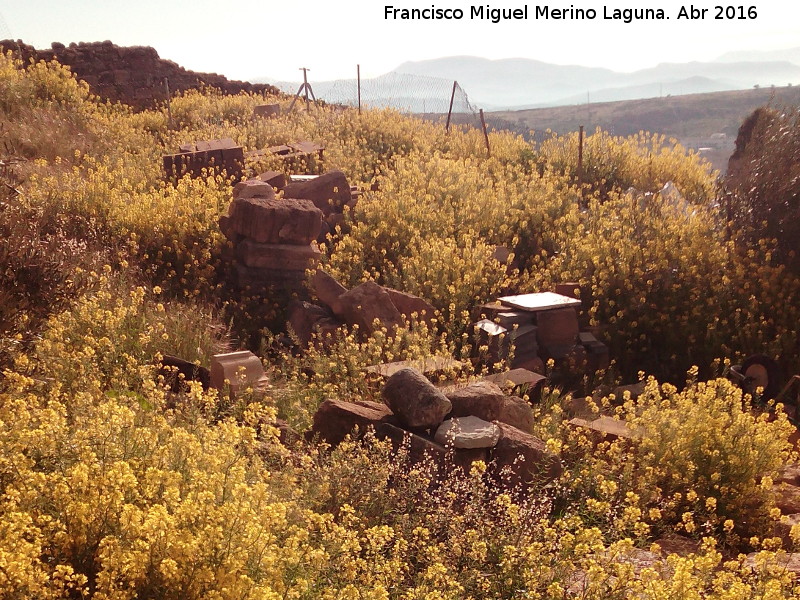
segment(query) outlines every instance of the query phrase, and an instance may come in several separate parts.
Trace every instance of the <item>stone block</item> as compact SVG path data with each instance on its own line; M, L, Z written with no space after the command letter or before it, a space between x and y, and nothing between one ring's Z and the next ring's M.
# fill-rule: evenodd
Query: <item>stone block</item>
M264 388L268 382L260 359L249 351L239 351L235 352L214 355L211 360L210 373L210 386L221 391L228 385L232 396L248 388L259 390Z
M339 298L348 290L332 276L322 269L318 268L313 275L311 282L312 289L317 298L331 309L337 315L342 314L339 305Z
M327 399L320 405L313 418L312 435L318 435L320 439L334 446L342 442L347 435L355 434L359 438L371 427L376 428L379 424L391 421L393 416L388 407L384 404L362 401L358 403Z
M254 116L256 117L273 118L279 116L281 112L280 104L274 103L268 104L258 105L254 107Z
M579 326L576 312L574 308L568 307L541 311L536 314L537 326L537 337L539 345L544 347L567 346L575 345L579 332Z
M275 190L283 190L287 183L285 174L275 171L267 171L257 176L257 179L271 185Z
M531 391L541 387L547 378L537 372L523 368L516 368L508 371L487 376L482 379L485 381L489 381L504 389L508 387L522 392L532 396Z
M233 189L233 195L234 199L243 199L259 197L260 198L275 199L275 190L269 183L256 179L249 179L236 184Z
M249 289L254 292L264 293L273 289L287 289L300 291L304 288L305 280L305 270L294 271L278 269L265 269L246 266L238 262L234 264L236 284L241 289Z
M460 449L491 448L495 446L500 436L500 430L497 425L474 416L465 416L445 420L437 429L434 436L436 442L445 446Z
M231 230L258 243L308 245L317 238L322 224L322 213L307 200L251 198L240 198L233 201L229 207L229 215L231 219Z
M300 346L305 348L312 339L314 334L318 331L317 324L321 321L330 318L330 314L328 310L322 307L303 301L297 301L290 304L289 311L288 324L295 335Z
M246 239L237 244L236 252L237 258L248 267L295 271L303 271L316 263L321 255L321 253L315 244L305 246L284 244L263 244Z

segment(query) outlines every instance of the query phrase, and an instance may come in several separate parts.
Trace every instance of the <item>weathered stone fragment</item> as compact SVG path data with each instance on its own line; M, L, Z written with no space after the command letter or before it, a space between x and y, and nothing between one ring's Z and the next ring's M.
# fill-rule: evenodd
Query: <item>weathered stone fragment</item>
M338 299L338 315L350 325L358 325L360 329L368 334L374 333L376 327L384 327L390 331L394 328L403 325L402 317L392 302L388 293L379 285L371 281L367 281L342 294Z
M339 307L339 298L348 291L347 289L328 273L322 269L318 268L315 272L312 279L311 284L314 293L320 301L329 307L336 315L340 315L341 311Z
M284 198L292 198L305 199L309 200L327 216L333 212L342 212L344 207L351 199L350 185L344 173L340 171L331 171L311 180L288 184L284 190Z
M392 413L385 404L362 401L358 403L327 399L321 404L314 416L312 428L312 432L331 445L337 445L357 429L357 436L363 435L369 427L375 427L379 424L391 421Z
M236 184L233 189L233 195L234 199L262 198L271 199L275 199L275 190L269 183L256 179L249 179Z
M265 374L261 360L250 351L239 351L235 352L214 355L211 360L210 373L210 385L221 392L228 384L231 394L235 394L248 388L261 389L267 385L268 380Z
M304 347L308 345L317 329L317 324L322 321L330 317L329 311L322 307L302 301L292 303L289 310L288 324L295 335L300 346Z
M780 509L783 514L795 514L800 513L800 487L781 482L772 486L773 492L775 496L775 506Z
M392 302L399 312L406 320L411 321L415 314L418 322L425 321L429 323L435 318L435 308L427 301L417 296L390 288L384 288Z
M510 487L522 484L527 484L539 479L552 479L558 477L562 471L562 466L559 458L547 450L544 441L507 424L497 422L501 435L496 446L490 452L489 470L497 480Z
M243 264L249 267L295 271L303 271L314 264L322 254L315 244L302 246L286 244L263 244L246 239L238 244L236 249L237 257Z
M613 441L620 438L625 439L636 439L639 435L637 432L627 427L626 422L609 416L604 415L594 419L589 420L580 418L573 418L569 423L570 426L583 428L591 431L595 444L604 441Z
M409 427L426 429L437 427L452 408L450 400L416 369L405 368L397 372L387 379L382 391L382 396L389 407L398 417L401 423Z
M228 209L231 220L231 230L258 243L307 245L316 239L322 225L322 213L307 200L248 198L240 198L233 201Z
M490 448L495 446L500 436L500 430L498 426L475 416L466 416L445 420L437 429L434 438L436 442L445 446L451 446L457 449Z
M451 417L458 417L475 416L486 421L500 421L527 432L533 431L534 417L532 408L527 402L520 398L506 395L499 386L492 382L484 380L472 383L464 387L449 390L445 393L452 405Z

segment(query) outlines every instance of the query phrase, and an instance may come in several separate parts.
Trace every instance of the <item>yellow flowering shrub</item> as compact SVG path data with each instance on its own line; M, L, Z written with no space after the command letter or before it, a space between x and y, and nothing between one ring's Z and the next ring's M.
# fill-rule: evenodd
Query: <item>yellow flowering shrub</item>
M200 90L176 95L167 106L139 112L99 102L65 69L52 63L24 66L4 55L0 60L0 118L27 164L19 171L22 193L13 209L3 206L1 250L9 289L30 266L48 289L0 290L4 367L0 381L0 595L7 598L404 600L444 598L725 599L800 597L797 580L780 567L786 556L772 532L770 482L786 455L787 417L758 415L739 390L724 380L698 381L697 370L682 391L671 385L694 362L704 371L714 358L759 350L796 364L799 280L774 263L766 240L738 249L726 239L705 165L654 135L620 139L600 133L587 137L583 190L577 185L575 136L556 137L537 148L510 133L492 132L489 158L481 131L424 123L389 110L364 112L327 106L254 120L251 109L264 101L289 106L290 98ZM625 376L645 368L656 375L638 401L602 399L597 407L625 419L634 437L608 443L564 423L569 394L550 389L536 409L535 431L566 464L563 478L522 493L497 488L480 460L467 472L442 473L434 462L414 463L371 436L331 449L299 442L290 449L277 445L276 415L303 430L323 398L380 400L380 382L364 373L373 364L444 354L463 358L469 351L468 310L506 291L536 291L568 279L590 293L591 316ZM430 329L422 323L364 338L355 328L315 342L302 356L287 357L264 347L271 387L230 400L196 386L175 394L159 386L153 362L164 352L204 364L227 343L230 318L235 336L255 349L265 328L279 324L282 296L245 296L225 288L224 242L216 224L230 200L230 182L217 175L165 184L160 159L186 142L230 136L247 151L308 139L326 145L324 163L295 164L292 169L339 169L367 191L325 250L325 262L347 286L369 279L427 297L440 311ZM666 531L704 539L698 552L641 565L634 558ZM689 202L621 195L628 186L655 193L671 179ZM514 267L506 268L491 257L499 244L513 251ZM288 166L273 157L247 163L248 172ZM441 374L447 380L471 377L476 367L467 360L463 372ZM9 227L16 214L32 220L30 228ZM750 563L730 551L758 548Z

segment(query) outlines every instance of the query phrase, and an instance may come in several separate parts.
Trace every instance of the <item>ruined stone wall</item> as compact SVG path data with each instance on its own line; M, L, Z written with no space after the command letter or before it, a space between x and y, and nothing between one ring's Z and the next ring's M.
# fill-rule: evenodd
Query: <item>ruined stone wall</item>
M53 43L51 49L38 50L20 41L3 40L0 44L4 51L10 50L27 62L31 59L49 61L54 59L67 66L81 79L88 83L92 92L105 99L117 101L139 108L148 108L166 99L164 79L168 77L171 94L206 85L221 89L224 93L255 92L278 93L277 88L269 85L229 80L221 75L189 71L173 62L161 59L154 48L141 46L127 47L116 46L110 41L64 45L59 43Z

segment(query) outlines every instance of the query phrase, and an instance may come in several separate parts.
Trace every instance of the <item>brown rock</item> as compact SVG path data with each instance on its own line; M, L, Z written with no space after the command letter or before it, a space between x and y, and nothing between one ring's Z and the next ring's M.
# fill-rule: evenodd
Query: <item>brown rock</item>
M426 429L438 427L452 408L450 400L416 369L406 368L395 373L388 378L382 389L382 395L386 403L398 417L401 423L409 427Z
M784 515L800 513L800 487L781 482L777 484L773 485L773 492L775 495L775 506L779 508Z
M395 452L404 447L408 453L407 457L410 463L417 464L426 461L430 462L436 469L435 475L446 469L459 468L468 474L473 463L477 461L487 462L487 452L486 448L464 449L458 449L448 448L422 435L407 431L389 423L381 423L376 428L376 438L390 440Z
M320 301L327 305L337 315L341 314L339 307L339 298L347 292L347 288L342 285L332 276L322 269L317 268L312 278L311 285L314 293Z
M316 239L322 224L322 212L306 200L287 200L255 198L234 199L229 208L232 231L260 243L308 245Z
M322 307L302 301L292 303L289 310L288 324L295 335L300 346L304 347L308 345L317 329L317 324L321 321L330 317L329 311Z
M430 324L435 316L435 308L425 300L417 296L389 288L384 287L392 302L402 316L409 322L411 322L415 313L417 321L425 321Z
M371 281L367 281L344 293L338 298L337 315L350 325L358 325L361 330L370 335L379 327L384 327L391 332L393 328L403 326L402 317L392 302L388 294L381 286Z
M256 176L258 180L268 183L276 190L281 190L285 188L286 184L286 176L282 173L275 171L267 171Z
M284 198L292 198L305 199L309 200L327 216L333 212L342 212L344 207L351 199L350 186L344 173L340 171L331 171L312 180L288 184L284 190Z
M490 471L493 476L505 485L512 487L522 484L528 484L537 480L558 478L562 471L562 467L560 459L546 449L545 444L541 439L504 423L496 422L501 430L501 435L497 444L490 452Z
M784 466L779 477L779 481L796 486L800 484L800 464L792 463Z
M239 259L243 264L250 267L296 271L303 271L315 263L322 254L315 245L263 244L246 239L237 245L236 252Z
M475 416L488 421L500 421L526 432L531 432L534 424L534 414L531 406L521 398L508 396L495 383L485 380L472 383L464 387L449 390L446 395L453 405L451 416L458 417Z
M380 439L389 439L395 452L405 446L408 453L408 458L412 465L427 460L438 466L444 466L447 460L448 450L443 446L427 438L412 432L407 431L389 423L382 423L376 427L376 436Z
M356 403L328 399L323 402L315 413L311 430L313 434L318 434L321 439L332 445L337 445L357 429L358 436L363 435L368 428L390 421L392 417L391 411L385 405L378 403L367 403L363 401Z
M250 179L237 183L234 187L232 196L236 199L260 198L271 199L275 199L275 190L269 183L256 179Z

